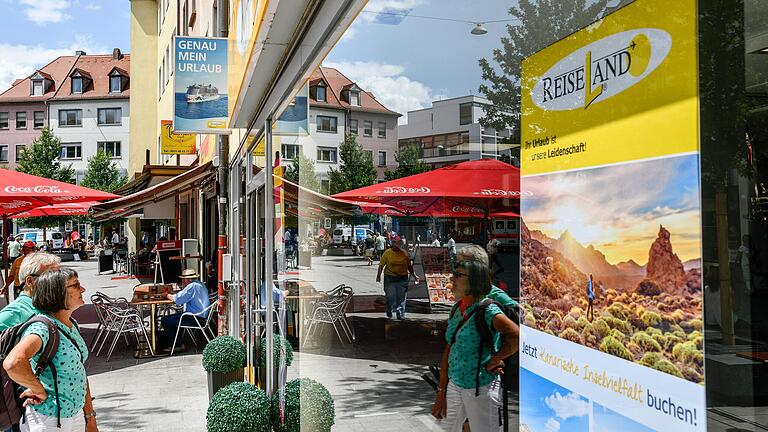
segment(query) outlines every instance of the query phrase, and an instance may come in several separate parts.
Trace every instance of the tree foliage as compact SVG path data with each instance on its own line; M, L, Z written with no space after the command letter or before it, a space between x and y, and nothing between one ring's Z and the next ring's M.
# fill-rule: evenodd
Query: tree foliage
M315 167L314 162L303 154L303 152L298 152L298 154L291 165L287 166L285 174L285 178L290 181L314 191L320 191L320 182L315 173Z
M421 161L420 158L418 146L414 144L407 144L399 148L395 155L395 159L397 163L397 167L394 171L386 170L384 175L386 180L392 180L405 177L416 174L422 173L430 170L430 167Z
M363 150L361 146L357 142L356 135L352 134L348 134L338 149L341 162L341 166L338 170L331 168L329 172L330 188L331 194L338 193L374 184L376 180L377 174L373 161L371 153Z
M33 141L31 146L22 151L16 169L19 172L69 183L74 183L73 179L75 171L70 165L63 165L60 160L61 152L61 141L53 134L49 128L43 128L40 136ZM24 218L18 220L18 225L41 229L46 227L63 225L70 217L47 217Z
M86 187L106 192L113 192L118 188L126 183L127 179L120 171L116 163L112 162L109 156L100 149L93 157L89 158L86 172L81 184Z
M501 48L494 49L492 59L494 63L484 58L479 60L484 82L479 88L480 93L491 101L492 105L485 106L485 116L481 121L482 126L502 130L511 124L514 132L514 142L520 142L520 92L522 60L539 50L598 19L606 9L607 0L568 0L520 0L517 6L512 6L509 10L509 15L516 21L507 25L507 35L501 38Z

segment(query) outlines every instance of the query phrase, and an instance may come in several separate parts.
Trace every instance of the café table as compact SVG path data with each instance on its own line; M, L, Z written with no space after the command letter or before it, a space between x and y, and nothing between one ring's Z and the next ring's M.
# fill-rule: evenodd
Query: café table
M134 288L134 294L129 304L139 307L149 306L150 310L150 334L152 353L158 357L156 340L157 326L157 313L158 307L166 307L175 303L171 300L167 299L167 294L177 292L179 287L175 284L141 284ZM151 354L138 349L136 356L140 358L151 357Z
M287 280L285 281L289 294L285 296L286 304L286 309L290 310L292 321L293 335L298 340L301 333L303 333L305 319L300 317L300 311L306 317L311 315L314 309L314 304L318 301L326 297L326 294L318 291L307 281L297 279L295 280Z

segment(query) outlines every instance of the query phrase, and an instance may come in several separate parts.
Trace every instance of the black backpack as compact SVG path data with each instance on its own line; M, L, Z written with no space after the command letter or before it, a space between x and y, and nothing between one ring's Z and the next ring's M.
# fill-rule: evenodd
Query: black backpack
M485 313L489 305L494 304L511 320L519 326L519 312L517 303L504 306L489 298L485 298L458 326L451 338L451 346L455 343L458 332L465 323L474 317L474 322L481 339L478 349L475 397L479 396L479 387L480 371L483 366L481 362L482 354L485 347L489 345L492 356L496 353L493 336L494 330L487 325L485 319ZM508 395L510 390L517 390L519 383L519 353L516 352L504 360L503 374L501 376L503 402L500 415L500 419L505 432L509 430L508 408ZM458 301L452 309L449 317L452 317L458 308Z
M16 425L22 420L24 410L23 401L19 396L21 392L20 386L11 379L2 365L2 363L19 341L24 332L31 324L39 322L47 326L49 334L48 340L42 351L34 373L37 377L49 366L53 375L57 409L57 421L60 428L60 411L56 369L52 361L58 349L60 338L58 329L55 323L46 317L39 315L33 317L21 324L9 328L0 333L0 386L4 395L0 400L0 429L4 430Z

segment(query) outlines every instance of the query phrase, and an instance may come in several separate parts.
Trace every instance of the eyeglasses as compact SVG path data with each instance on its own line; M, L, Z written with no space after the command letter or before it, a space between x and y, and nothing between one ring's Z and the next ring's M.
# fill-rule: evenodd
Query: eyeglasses
M463 276L466 277L468 277L468 274L459 272L458 271L454 271L452 275L452 276L454 279L458 279Z
M76 283L67 285L66 288L73 288L80 289L82 286L79 281Z

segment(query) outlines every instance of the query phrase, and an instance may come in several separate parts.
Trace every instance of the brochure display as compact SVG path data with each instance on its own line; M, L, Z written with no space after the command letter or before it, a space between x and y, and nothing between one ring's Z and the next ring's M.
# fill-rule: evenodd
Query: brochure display
M420 246L418 250L424 272L430 304L438 304L453 305L455 302L455 298L449 287L450 277L452 272L450 259L447 247L434 247Z
M521 261L520 430L589 432L601 430L703 432L706 428L702 314L701 237L696 1L638 0L527 58L523 63L522 86L521 190L529 192L521 201Z

